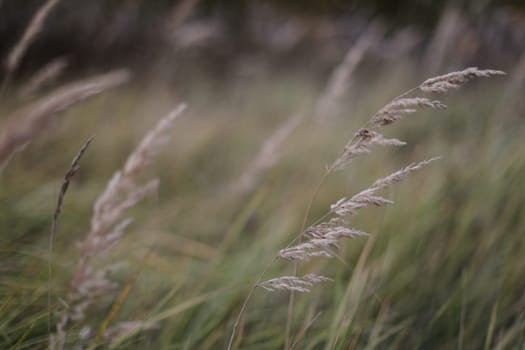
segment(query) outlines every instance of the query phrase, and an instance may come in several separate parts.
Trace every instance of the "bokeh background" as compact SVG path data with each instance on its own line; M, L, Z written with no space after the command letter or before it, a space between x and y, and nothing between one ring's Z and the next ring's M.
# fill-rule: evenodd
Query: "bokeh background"
M368 209L351 218L351 225L371 234L340 245L340 260L313 259L299 268L300 273L314 271L333 278L334 282L317 286L310 293L296 296L292 327L298 349L522 349L525 345L525 64L525 5L522 0L391 1L105 0L62 0L54 7L13 73L2 67L3 86L0 97L0 127L5 129L16 111L66 83L115 69L129 69L132 81L61 113L0 169L0 349L47 348L49 234L60 185L74 155L88 137L95 136L68 191L56 234L52 263L53 308L62 304L80 255L74 245L88 233L94 201L148 129L178 103L185 101L190 106L175 124L168 146L148 170L148 177L160 177L160 190L129 211L134 220L121 241L100 263L125 262L128 266L113 277L119 285L89 309L85 319L70 325L67 348L180 349L224 349L240 306L265 264L299 232L307 204L327 164L331 163L358 128L389 100L432 76L472 66L507 71L506 76L478 80L440 98L450 107L443 111L422 111L385 130L385 134L409 142L404 148L372 150L326 180L314 201L309 223L322 215L337 199L356 193L374 181L409 163L440 155L444 157L387 193L395 205ZM285 345L288 293L257 290L246 311L234 347L241 349L279 349ZM44 1L38 0L4 0L0 2L0 58L4 61ZM107 318L118 301L118 310L110 322L146 321L149 329L124 333L103 343L93 336ZM59 73L36 90L31 88L33 76L51 63L60 66ZM269 270L268 277L293 274L292 263L278 262ZM269 161L257 167L261 154ZM122 289L130 287L121 305Z

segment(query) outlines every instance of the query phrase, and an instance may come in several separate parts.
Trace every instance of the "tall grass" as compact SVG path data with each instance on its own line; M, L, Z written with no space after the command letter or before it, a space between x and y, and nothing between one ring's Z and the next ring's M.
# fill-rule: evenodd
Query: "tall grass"
M34 143L9 163L0 177L0 222L3 227L0 287L0 346L7 348L116 348L267 349L285 347L291 349L520 348L525 338L522 249L525 244L522 233L525 197L520 188L525 170L522 154L524 130L510 115L519 110L515 91L507 91L502 101L497 81L479 86L446 104L417 94L449 92L475 78L499 75L500 71L471 68L426 80L373 113L374 108L416 77L408 75L403 79L386 69L379 78L368 77L359 102L352 106L339 102L356 116L373 115L362 127L362 117L339 119L322 126L303 112L318 102L318 86L310 81L281 77L253 89L236 90L233 84L220 96L206 84L190 86L186 92L194 111L192 117L179 120L171 144L166 136L183 107L166 116L133 148L155 115L172 104L172 98L153 87L142 91L136 85L68 112L78 117L65 119L59 128L44 128L54 114L107 88L96 78L87 89L85 82L62 88L23 109L25 118L16 118L0 140L22 134L6 147L5 158L28 140ZM68 161L66 151L94 132L98 136L83 159L82 170L60 182ZM55 237L53 260L48 260L49 223L53 220L55 198L64 198L64 183L70 186L66 203L59 202L61 226ZM436 154L445 154L444 160L396 191L391 186L433 161L412 162ZM427 114L439 110L435 118L412 117L404 126L392 125L396 139L381 130L416 112ZM52 281L52 338L49 344L47 292ZM110 88L127 81L127 73L118 72L107 84ZM410 147L374 150L374 157L360 158L377 146L403 146L406 142ZM278 291L310 292L292 297ZM288 261L300 261L295 274ZM277 111L291 119L270 118ZM131 227L127 212L138 219ZM494 111L509 114L494 120ZM349 130L356 130L343 148ZM53 279L49 280L48 263L52 265ZM327 263L325 258L336 258L340 263ZM334 159L322 173L325 160ZM115 173L115 164L125 164ZM119 271L121 261L129 266Z
M263 279L268 269L278 258L291 261L306 261L315 257L332 257L338 255L332 251L339 247L339 241L343 238L350 238L367 234L348 227L342 217L356 214L358 210L372 206L381 207L394 202L378 195L377 192L403 180L407 175L422 168L435 159L412 164L374 182L371 186L349 198L344 197L330 206L330 210L319 219L311 227L306 228L312 204L321 186L330 174L347 166L349 162L361 154L369 153L372 146L401 146L406 144L398 139L388 139L381 134L370 129L389 125L399 120L404 116L416 112L416 108L443 109L447 107L440 101L419 97L405 97L418 90L423 92L444 93L452 89L456 89L475 77L488 77L505 73L494 70L480 70L476 68L469 68L462 71L454 72L426 80L415 88L409 90L394 99L374 114L367 125L359 130L347 144L339 157L328 166L307 207L300 233L283 249L276 255L270 264L259 276L242 305L241 309L233 327L232 333L228 345L228 350L232 348L236 332L247 305L257 286L270 291L287 290L292 293L288 315L289 320L293 314L293 292L310 292L310 288L317 283L331 281L331 279L324 276L309 274L302 277L292 276L283 276L264 281ZM290 323L286 328L286 349L290 348L289 333ZM332 214L340 217L324 221ZM306 241L302 242L304 236Z
M396 204L385 211L362 211L352 219L352 225L370 233L370 237L340 243L337 254L346 263L325 263L314 258L305 264L299 277L312 272L334 279L313 289L309 296L296 297L291 331L295 348L439 348L461 344L463 348L506 347L519 344L523 331L520 315L520 247L524 247L520 234L522 193L516 190L525 169L520 159L521 131L497 128L501 120L491 121L491 108L498 93L486 83L465 91L465 97L450 99L449 107L432 118L417 116L391 131L413 146L393 151L376 150L371 158L355 159L351 178L343 172L335 172L313 201L311 217L319 217L341 194L341 189L366 188L372 173L376 176L424 154L444 154L444 159L395 192ZM217 113L203 119L187 118L178 121L175 140L158 163L151 163L163 182L157 203L133 210L136 222L109 257L112 262L126 260L130 266L114 277L121 287L97 306L97 312L88 312L86 322L97 332L117 297L139 268L143 269L113 320L115 325L128 320L156 321L158 328L131 334L116 345L120 348L185 346L205 349L222 348L243 298L260 264L281 249L302 221L305 207L325 159L336 154L347 129L359 127L360 121L341 120L323 129L308 121L290 136L281 162L260 179L253 191L240 198L219 190L221 183L228 186L248 167L262 140L270 135L279 121L263 121L254 116L231 127L229 112ZM68 278L74 273L77 254L72 244L83 237L83 227L89 227L90 206L113 171L112 164L124 161L134 141L148 123L137 106L152 97L140 94L132 98L126 95L112 95L110 99L124 108L108 119L109 127L99 128L87 118L70 118L64 129L56 131L62 138L41 140L12 160L2 176L2 225L7 235L3 236L2 316L5 347L46 347L46 269L40 266L47 247L48 226L42 214L53 212L53 187L65 170L69 155L55 151L72 146L79 135L96 132L97 137L72 185L65 204L54 251L54 296L67 295ZM248 349L283 347L287 298L260 290L251 301L238 336L239 346ZM264 97L246 92L244 103L264 115L266 106L283 102L270 92ZM394 89L375 82L377 96L364 97L358 111L363 115ZM90 116L105 112L107 101L98 99L74 113ZM270 270L269 277L290 275L290 264L275 264ZM35 165L35 158L42 155L42 142L47 143L49 168ZM191 104L197 106L209 97L189 95ZM165 109L170 102L155 98L156 109ZM287 89L303 87L301 99L309 99L303 82ZM219 245L227 236L238 237L224 246ZM285 114L293 114L295 106L286 104ZM235 148L240 140L252 151ZM243 163L235 173L229 165ZM140 259L154 246L146 262ZM246 131L252 139L242 141ZM72 327L75 334L83 328Z
M141 176L167 141L167 134L176 119L184 110L186 106L182 104L161 120L157 124L143 139L134 151L129 156L123 168L115 173L102 193L95 202L90 229L85 239L78 244L79 254L78 265L71 281L64 305L58 312L58 320L55 333L50 340L50 348L55 349L63 349L66 344L67 331L70 323L82 323L86 317L87 310L97 303L99 299L116 287L111 277L121 267L122 263L110 264L102 264L103 258L119 241L132 220L123 216L124 212L158 189L159 182L157 178L141 184ZM105 337L111 341L124 331L128 332L136 328L149 328L139 321L132 324L117 325L112 329L108 329L107 324L101 329L99 338ZM77 345L85 339L93 341L90 326L85 326L81 332L81 337L77 341Z

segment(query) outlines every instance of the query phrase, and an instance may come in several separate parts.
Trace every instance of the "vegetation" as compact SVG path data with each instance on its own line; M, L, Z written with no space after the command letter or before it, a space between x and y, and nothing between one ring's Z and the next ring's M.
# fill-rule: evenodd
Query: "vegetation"
M503 78L500 71L469 68L430 79L411 56L397 57L372 70L356 68L369 46L357 41L325 84L304 69L245 77L240 74L220 83L204 74L175 85L167 79L133 79L131 72L120 70L62 85L49 81L62 70L55 68L26 82L15 79L19 61L11 59L5 71L0 139L0 349L87 349L276 349L521 349L525 343L524 273L525 171L522 92L525 64L511 67ZM33 27L14 48L22 58L41 29ZM453 94L435 96L467 84Z

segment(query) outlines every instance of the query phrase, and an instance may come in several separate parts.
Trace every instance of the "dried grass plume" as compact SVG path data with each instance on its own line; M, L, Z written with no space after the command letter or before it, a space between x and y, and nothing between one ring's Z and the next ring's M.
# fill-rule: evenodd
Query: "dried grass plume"
M5 62L5 66L8 76L13 74L19 66L24 54L35 38L42 29L45 21L52 9L58 4L60 0L49 0L43 4L35 14L22 36L10 52Z
M122 169L116 172L108 183L105 189L95 202L94 209L90 230L84 240L78 244L80 254L78 264L70 285L69 292L65 301L65 306L58 312L59 320L56 326L56 331L51 340L50 345L52 349L63 349L66 342L66 334L69 323L74 322L81 322L85 317L86 310L102 296L114 290L117 284L112 280L112 276L123 264L103 265L103 257L117 244L132 220L123 216L124 212L136 204L149 194L157 190L159 182L158 178L150 180L144 182L141 178L144 172L166 144L169 139L168 134L177 118L186 108L186 104L181 104L165 117L160 120L145 136L134 151L130 154Z
M65 110L78 103L124 83L129 80L130 74L125 70L117 70L96 77L71 83L63 86L50 93L36 102L13 113L8 119L7 125L5 125L0 133L0 163L4 162L14 151L23 146L46 128L50 123L55 115Z

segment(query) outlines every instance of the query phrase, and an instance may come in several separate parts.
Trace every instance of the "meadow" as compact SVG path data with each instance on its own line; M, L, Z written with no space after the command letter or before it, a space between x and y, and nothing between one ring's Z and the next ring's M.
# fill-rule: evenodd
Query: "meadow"
M264 266L299 232L307 204L327 164L337 157L348 139L387 101L429 77L416 73L410 65L397 62L394 69L365 72L356 78L356 88L346 92L337 114L322 122L313 111L324 86L303 72L265 76L250 80L232 78L227 84L199 79L180 86L155 79L129 83L67 110L4 165L0 178L0 220L2 228L0 294L0 345L7 349L31 349L48 347L48 282L49 236L62 181L76 152L89 137L94 136L69 187L57 224L52 255L51 306L57 311L64 303L80 254L75 245L89 233L94 202L137 144L155 122L184 100L189 107L175 120L168 142L140 176L160 179L159 188L124 214L134 219L116 245L96 261L97 266L125 263L110 279L118 282L87 308L84 319L69 322L66 344L92 348L225 349L241 304ZM394 205L363 210L349 220L351 225L370 234L341 242L336 259L313 258L299 267L299 273L316 272L334 281L313 286L310 293L296 293L291 329L293 347L299 349L519 349L524 343L524 206L523 179L525 175L523 109L516 71L505 76L478 80L440 98L448 106L447 110L422 110L385 129L384 134L408 142L404 147L377 148L353 161L347 169L332 174L322 186L311 208L310 224L340 198L362 191L377 179L411 163L437 156L444 156L386 192ZM257 288L242 318L233 347L245 349L267 349L284 347L289 293ZM292 117L297 116L296 126L265 153L274 158L267 167L252 168L265 143ZM268 272L268 278L294 274L292 264L278 261ZM5 101L17 101L15 84L2 96ZM52 328L59 316L51 315Z
M501 67L466 68L457 62L485 61L466 57L470 50L455 52L463 58L450 63L452 32L446 28L460 22L455 11L446 11L422 59L421 49L399 50L403 35L384 40L382 26L371 21L339 63L321 74L321 63L288 56L288 65L245 57L218 76L193 65L171 69L170 53L139 70L94 68L89 72L79 69L63 74L70 62L61 57L34 73L24 75L23 58L59 0L48 0L40 7L5 59L0 99L0 349L521 349L525 346L524 249L525 204L524 111L525 63L501 58ZM179 26L198 2L184 0L172 13ZM368 60L368 50L387 55Z

